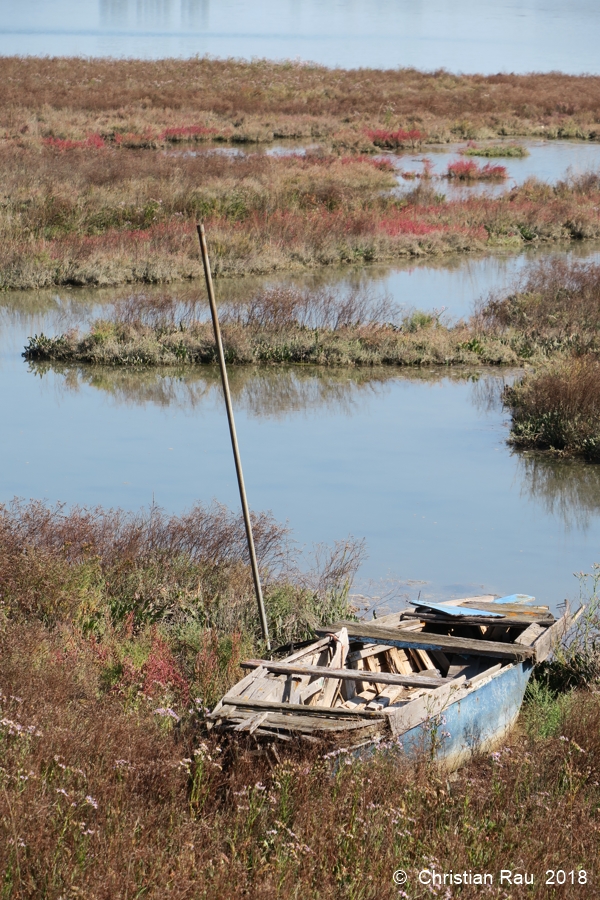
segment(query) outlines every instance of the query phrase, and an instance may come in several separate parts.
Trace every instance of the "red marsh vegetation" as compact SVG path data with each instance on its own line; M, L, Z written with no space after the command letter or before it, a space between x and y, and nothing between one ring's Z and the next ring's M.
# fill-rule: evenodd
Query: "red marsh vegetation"
M449 201L426 178L411 192L398 194L396 176L389 162L361 154L338 155L325 150L287 156L254 153L238 155L219 152L167 153L124 140L106 143L89 136L78 141L58 137L39 144L9 140L0 146L0 165L3 175L4 200L0 207L0 288L35 288L53 284L106 285L136 282L167 282L200 275L195 223L201 217L207 226L215 274L222 276L310 268L327 265L393 260L402 257L476 251L498 246L520 248L526 243L591 238L600 236L600 184L597 175L581 176L551 186L532 180L498 198L478 197Z

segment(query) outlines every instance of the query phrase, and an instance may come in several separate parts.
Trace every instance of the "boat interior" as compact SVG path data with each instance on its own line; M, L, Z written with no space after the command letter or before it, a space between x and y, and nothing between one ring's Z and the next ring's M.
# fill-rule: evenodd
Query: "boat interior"
M365 724L374 717L381 718L417 699L452 683L474 683L512 663L534 657L534 643L557 622L547 607L526 605L535 599L514 595L499 601L489 596L412 607L369 622L340 622L318 632L319 639L297 647L294 652L282 658L269 660L248 660L241 664L249 673L224 696L209 718L213 723L233 730L266 733L272 728L281 737L281 731L320 731L335 727L345 729Z

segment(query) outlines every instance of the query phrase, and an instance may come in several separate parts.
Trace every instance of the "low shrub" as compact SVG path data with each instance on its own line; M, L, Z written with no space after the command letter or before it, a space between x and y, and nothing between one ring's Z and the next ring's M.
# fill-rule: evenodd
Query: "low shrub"
M473 160L457 160L448 163L446 177L450 179L456 179L462 181L471 181L502 180L509 177L505 166L488 164L481 166Z
M545 367L526 375L515 384L506 388L503 396L504 404L512 413L510 443L521 448L531 448L581 456L589 461L600 462L600 363L595 355L570 359Z

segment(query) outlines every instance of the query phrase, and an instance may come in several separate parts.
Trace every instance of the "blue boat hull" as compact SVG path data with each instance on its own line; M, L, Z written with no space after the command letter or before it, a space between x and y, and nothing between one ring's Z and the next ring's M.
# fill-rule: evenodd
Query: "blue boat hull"
M474 754L491 751L503 741L515 722L520 710L533 666L531 660L507 666L479 685L475 684L465 696L451 703L440 713L427 718L414 727L399 735L379 748L413 758L424 755L437 760L447 769L452 770L467 762ZM364 747L358 754L375 751L376 747L370 748Z

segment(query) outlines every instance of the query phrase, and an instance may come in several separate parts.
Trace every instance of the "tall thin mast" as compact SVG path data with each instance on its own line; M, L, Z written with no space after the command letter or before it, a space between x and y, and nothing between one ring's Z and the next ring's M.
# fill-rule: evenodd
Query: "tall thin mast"
M247 500L235 425L224 353L216 305L206 238L203 224L199 223L197 227L209 301L216 343L231 440L242 507L254 584L262 632L267 647L270 651L270 641L257 561L250 516Z

